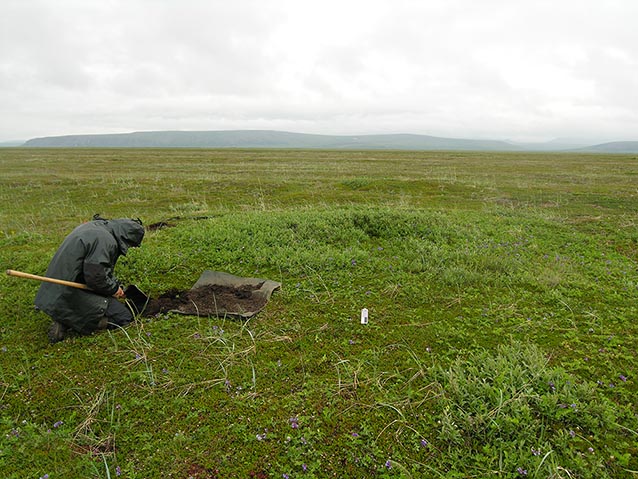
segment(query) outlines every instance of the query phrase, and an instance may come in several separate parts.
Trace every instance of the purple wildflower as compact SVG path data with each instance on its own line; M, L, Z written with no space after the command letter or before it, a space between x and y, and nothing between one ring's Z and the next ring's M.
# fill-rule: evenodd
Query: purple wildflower
M120 466L117 466L115 472L116 470L116 475L119 476L121 475L121 471Z
M285 479L289 479L289 475L287 473L283 473L282 477Z
M627 380L627 377L621 374L619 375L619 379L620 379L624 382L628 381Z
M290 422L292 428L295 429L299 428L298 421L297 417L293 417L289 419L289 423Z
M54 429L55 428L59 428L62 424L63 426L63 421L58 421L53 424Z
M351 436L355 438L360 436L359 435L359 434L355 432L351 433Z
M305 472L307 471L307 466L304 462L302 465L302 469L304 473Z
M385 464L385 466L387 469L391 469L392 467L391 461L389 460L387 460Z
M523 469L522 467L518 467L517 470L518 474L522 476L526 476L527 474L527 470Z
M539 456L541 453L541 451L533 448L532 446L531 451L534 456Z
M420 443L422 447L427 447L428 445L428 441L425 439L421 439Z

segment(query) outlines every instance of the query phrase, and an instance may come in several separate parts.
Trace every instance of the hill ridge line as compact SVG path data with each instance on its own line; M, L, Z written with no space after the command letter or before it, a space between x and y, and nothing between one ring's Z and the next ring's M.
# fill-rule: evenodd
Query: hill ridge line
M99 148L103 147L124 148L255 148L324 149L421 150L509 151L559 151L613 153L638 153L638 141L621 141L604 143L582 147L552 144L552 142L535 144L519 144L502 140L489 140L441 137L410 133L394 133L351 135L333 135L272 130L159 130L157 131L139 131L120 133L67 135L41 137L28 140L21 146L28 147L74 147Z

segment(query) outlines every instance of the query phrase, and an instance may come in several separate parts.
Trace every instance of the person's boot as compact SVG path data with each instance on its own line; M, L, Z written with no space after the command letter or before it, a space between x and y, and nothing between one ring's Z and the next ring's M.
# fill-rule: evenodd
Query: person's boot
M66 338L67 328L62 324L56 321L53 321L48 331L48 337L51 344L54 344L63 340Z
M107 317L102 317L98 323L97 330L106 330L109 325L109 321Z

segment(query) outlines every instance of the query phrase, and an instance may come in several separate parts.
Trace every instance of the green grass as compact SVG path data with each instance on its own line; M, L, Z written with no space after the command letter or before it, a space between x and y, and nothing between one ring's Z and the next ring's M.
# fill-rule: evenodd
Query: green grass
M128 329L72 339L50 346L45 336L50 319L32 308L38 283L2 275L0 281L0 477L194 477L383 477L624 478L638 475L637 365L638 323L636 156L627 155L233 150L82 150L0 149L0 266L42 275L58 244L73 227L97 213L107 217L141 217L146 224L167 220L173 226L148 233L143 245L118 262L117 277L155 296L170 289L189 289L205 269L280 281L283 285L260 314L248 321L172 315L141 319ZM358 324L362 307L370 310L370 324Z

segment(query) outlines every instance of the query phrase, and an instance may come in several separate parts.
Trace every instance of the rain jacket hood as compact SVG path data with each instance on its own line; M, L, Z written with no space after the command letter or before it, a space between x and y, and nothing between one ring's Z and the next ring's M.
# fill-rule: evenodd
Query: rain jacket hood
M109 230L116 240L122 255L126 255L130 247L139 247L143 239L145 231L140 220L124 219L117 219L115 220L104 220L104 226Z

